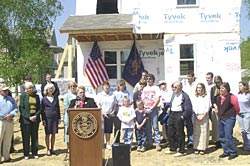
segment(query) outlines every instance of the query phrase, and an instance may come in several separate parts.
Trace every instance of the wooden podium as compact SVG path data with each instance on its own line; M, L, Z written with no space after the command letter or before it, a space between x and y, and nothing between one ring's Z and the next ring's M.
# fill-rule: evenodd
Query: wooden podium
M102 137L103 133L102 124L102 116L100 108L68 108L69 114L69 147L70 151L69 152L70 166L102 166L104 159L104 151L102 143Z

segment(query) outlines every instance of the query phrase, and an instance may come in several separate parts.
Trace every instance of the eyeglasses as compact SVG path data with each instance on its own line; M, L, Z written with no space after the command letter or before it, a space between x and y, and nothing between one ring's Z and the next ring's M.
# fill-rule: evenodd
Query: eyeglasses
M76 88L76 86L70 86L70 88Z

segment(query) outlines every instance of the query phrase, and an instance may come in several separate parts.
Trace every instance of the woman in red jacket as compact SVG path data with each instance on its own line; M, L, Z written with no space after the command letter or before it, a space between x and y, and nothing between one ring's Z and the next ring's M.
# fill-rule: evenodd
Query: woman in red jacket
M218 117L218 122L219 138L223 149L223 153L218 157L223 158L228 157L229 160L236 158L238 155L236 150L236 146L235 141L233 137L233 129L235 125L236 120L236 116L239 112L240 109L239 106L238 100L236 96L230 93L230 88L229 83L225 82L221 84L220 89L220 94L216 99L215 103L214 104L215 112L217 113Z

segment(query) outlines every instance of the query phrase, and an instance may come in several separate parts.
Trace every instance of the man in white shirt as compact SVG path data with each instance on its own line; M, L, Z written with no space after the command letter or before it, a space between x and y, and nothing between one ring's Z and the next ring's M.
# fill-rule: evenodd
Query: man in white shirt
M143 90L141 97L141 98L144 103L144 109L147 111L145 111L149 118L149 119L147 122L147 134L148 142L149 144L153 144L152 137L152 128L153 126L154 134L156 136L154 136L156 148L157 151L161 151L160 140L160 134L158 124L158 109L157 107L160 101L161 94L158 86L154 85L155 78L153 74L148 74L147 79L147 85Z

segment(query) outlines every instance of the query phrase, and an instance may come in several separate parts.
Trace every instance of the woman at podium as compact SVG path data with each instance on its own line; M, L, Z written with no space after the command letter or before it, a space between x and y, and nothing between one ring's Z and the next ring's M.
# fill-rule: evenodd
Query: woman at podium
M85 87L83 86L78 86L77 89L77 95L76 99L71 100L69 107L70 108L97 108L97 106L93 98L86 97L85 94Z

